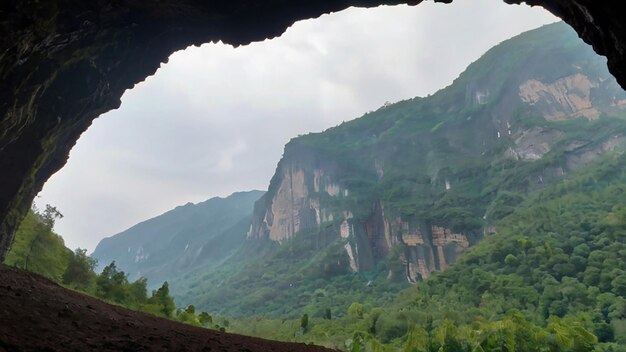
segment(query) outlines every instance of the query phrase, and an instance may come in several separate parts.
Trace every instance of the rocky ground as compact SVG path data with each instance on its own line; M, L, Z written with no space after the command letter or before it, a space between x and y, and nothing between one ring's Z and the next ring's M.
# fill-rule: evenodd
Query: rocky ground
M98 300L64 288L49 280L35 274L0 265L0 352L9 351L241 351L252 352L257 351L270 352L297 351L301 352L330 351L324 348L311 345L277 342L193 327L142 313L107 304Z

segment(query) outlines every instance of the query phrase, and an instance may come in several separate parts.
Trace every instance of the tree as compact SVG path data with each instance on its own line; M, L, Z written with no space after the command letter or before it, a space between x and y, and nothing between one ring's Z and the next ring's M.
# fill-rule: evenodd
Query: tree
M212 316L210 315L206 312L201 312L198 317L199 321L203 326L207 326L211 324L212 324L213 320Z
M159 307L159 312L167 317L171 317L172 312L176 309L173 299L169 293L169 285L166 280L161 287L157 290L153 291L152 296L149 301Z
M352 318L357 319L361 319L363 318L364 308L362 304L354 302L349 307L347 311L348 315Z
M197 325L202 325L199 320L197 316L196 318L195 311L195 306L191 305L189 305L186 309L177 311L177 319L182 322L189 324L199 326Z
M504 263L509 266L514 267L518 266L520 262L518 258L514 255L512 254L508 254L505 258Z
M43 249L50 246L50 244L45 242L50 242L50 238L55 236L52 232L56 219L62 218L63 216L57 209L49 204L46 204L46 208L43 213L39 212L36 206L33 205L32 210L37 220L34 229L34 237L27 248L26 254L24 260L24 265L22 269L29 270L30 261L34 254L35 250L40 248Z
M147 278L142 277L134 282L129 284L129 290L130 298L132 299L133 303L137 305L141 305L147 303L148 299L147 294Z
M86 254L87 250L85 249L77 248L73 254L70 257L68 265L63 275L62 282L67 285L72 285L80 289L85 290L89 287L95 276L94 271L97 261Z
M429 339L428 333L422 328L418 328L415 324L409 324L407 335L407 339L403 351L406 352L419 351L423 351L427 350Z
M15 240L10 251L6 257L5 264L15 266L35 272L56 281L61 281L71 256L72 252L66 248L62 238L51 231L42 222L39 215L34 212L34 207L27 214L20 225L15 235Z
M331 320L332 318L332 316L331 309L327 307L325 310L323 317L324 319Z
M127 290L128 282L125 274L123 271L119 271L116 266L115 261L104 268L101 274L96 278L96 295L101 298L110 300L119 303L127 303L128 294Z
M551 344L561 350L577 351L591 351L598 341L597 337L588 331L578 322L569 322L555 317L550 317L548 320L548 324L546 330L553 335L553 339L549 340Z
M46 209L41 213L38 212L36 207L33 207L34 212L39 218L42 224L49 230L53 230L56 220L56 219L60 219L64 217L62 213L55 207L50 205L51 204L46 204Z
M382 313L383 313L383 309L378 307L373 309L372 309L368 315L368 319L367 317L368 323L368 332L373 333L371 334L376 334L376 325L377 321Z
M619 296L626 297L626 273L623 273L614 278L611 283L613 293Z
M301 318L300 324L303 331L306 332L308 327L309 321L309 317L307 313L305 313Z

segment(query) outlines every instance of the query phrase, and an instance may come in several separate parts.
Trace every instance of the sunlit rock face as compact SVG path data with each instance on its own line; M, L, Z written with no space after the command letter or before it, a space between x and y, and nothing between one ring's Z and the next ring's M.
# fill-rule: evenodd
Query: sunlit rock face
M599 87L599 82L592 82L585 75L579 74L575 74L547 84L536 80L529 80L523 83L520 87L520 96L523 101L531 105L544 105L544 117L549 121L557 121L572 118L583 117L589 119L597 119L601 113L597 109L593 107L590 95L592 88Z
M317 17L325 13L339 11L350 6L375 6L383 4L419 4L421 0L401 1L390 0L344 1L331 0L302 2L279 0L257 1L214 1L208 2L191 0L139 1L28 1L8 0L0 4L0 131L0 260L4 257L12 241L13 234L33 199L48 178L65 164L71 147L97 116L119 106L122 93L152 74L171 53L189 46L220 40L226 43L240 45L277 36L297 20ZM609 69L622 85L626 85L626 30L621 18L607 2L557 0L529 1L505 0L510 3L525 3L542 6L569 23L599 54L607 56Z

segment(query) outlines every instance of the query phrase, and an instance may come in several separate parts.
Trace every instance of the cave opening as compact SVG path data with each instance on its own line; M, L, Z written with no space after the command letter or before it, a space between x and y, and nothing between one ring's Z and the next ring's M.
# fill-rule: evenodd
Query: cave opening
M65 220L82 218L87 226L82 229L60 221L57 231L63 235L73 226L82 241L85 233L98 234L94 238L112 234L129 225L189 201L199 201L214 195L227 195L231 190L212 190L207 185L207 170L232 170L233 174L221 174L221 180L237 181L236 174L255 173L259 170L240 171L237 157L252 149L260 149L275 125L266 126L266 120L302 126L281 136L271 135L275 145L272 169L286 140L299 134L326 128L398 100L421 95L426 96L449 83L468 63L463 63L443 81L421 91L412 86L388 96L365 93L338 94L337 90L316 86L317 101L325 101L328 106L345 104L343 112L311 108L294 98L288 84L277 90L278 97L267 88L274 75L261 76L261 82L245 84L246 89L235 88L226 99L213 92L209 95L197 94L201 88L190 91L171 81L162 95L149 91L168 74L168 64L152 78L158 67L170 57L172 67L193 68L194 57L186 57L184 52L171 54L186 47L221 40L234 45L247 45L252 42L278 36L296 21L344 9L349 3L330 0L304 4L275 1L204 5L197 1L125 2L101 2L79 5L61 0L57 9L41 2L25 3L13 13L12 4L0 5L0 28L7 29L7 35L0 39L0 168L0 259L9 249L14 233L35 197L54 173L61 169L37 200L38 204L53 203L66 214ZM539 5L565 20L598 54L607 56L609 70L623 87L626 80L623 68L626 37L621 18L607 5L583 1L537 0L527 1L505 0L505 3L525 3ZM228 100L242 101L243 91L251 87L265 95L263 99L244 103L257 108L264 103L279 101L306 108L306 113L288 106L263 114L263 120L237 119L251 115L223 112L203 113L190 120L179 118L180 113L192 105ZM32 319L22 319L28 328L1 326L6 336L37 347L45 340L53 348L60 345L56 340L44 338L45 333L62 334L32 326ZM23 299L13 295L35 296L32 291L41 290L46 296L49 284L34 286L31 279L23 291L4 285L2 290L13 290L9 303L22 312ZM367 57L383 47L371 40L360 47L370 48L366 55L351 47L342 65L358 72L353 58ZM204 179L204 184L179 188L153 176L173 177L185 174ZM123 173L107 178L113 167L100 157L108 152L121 171L139 170L146 178L129 177ZM457 32L470 36L464 41L476 43L489 36L477 36L468 30L476 21L463 28L461 21L451 21ZM91 349L99 341L74 321L78 336L73 343L88 343ZM147 213L140 214L118 200L133 194L138 205L151 203ZM227 66L208 75L192 70L185 73L201 87ZM60 323L72 320L72 310L61 304L54 328L69 331ZM173 327L167 327L142 337L170 342L169 336L179 332ZM430 37L450 24L422 18L414 22L432 24L424 34ZM439 62L456 56L456 45L442 40L432 53L453 49L454 54L438 57ZM300 82L302 71L281 78L289 83L299 83L309 89L315 85ZM406 41L419 35L395 32L383 36L405 38L401 50L411 49ZM248 65L257 73L265 68L256 60L238 61L238 68ZM446 76L427 63L421 63L427 70L414 76ZM239 138L243 126L253 128L254 144ZM120 225L109 216L124 212L136 217ZM56 200L62 198L79 205L87 212L74 212ZM163 202L153 201L163 190L182 197ZM224 148L197 161L189 149L203 151ZM319 54L329 50L319 43L299 43ZM227 90L233 78L211 81L218 90ZM352 2L359 6L372 7L381 3L394 4L399 1L367 1ZM442 257L456 255L448 249L437 252L440 269L446 267ZM73 150L69 164L64 168L71 149L95 118L94 125ZM183 96L184 108L158 96ZM90 247L96 243L67 240L68 247ZM164 173L156 172L154 165L164 161L171 162ZM168 131L186 139L175 148ZM140 149L126 149L128 140L142 142ZM370 24L367 30L384 33L380 23ZM445 190L456 189L455 181L443 180ZM507 265L517 265L519 258L507 256L504 260ZM419 236L408 235L403 241L419 244ZM512 24L501 12L493 14L508 26ZM145 317L125 322L129 326L149 320ZM98 221L87 217L86 213L104 215ZM456 236L445 228L436 228L440 234ZM504 125L496 136L511 134ZM44 310L49 309L47 298L39 300ZM286 115L291 118L287 121L268 119ZM225 47L213 46L211 57ZM319 121L326 114L340 118ZM284 67L284 62L274 60L272 65ZM473 59L495 43L488 43ZM484 96L481 91L476 97L478 105ZM493 26L486 31L502 35ZM217 129L220 135L202 134ZM317 21L330 28L324 17ZM407 69L399 64L390 71ZM161 114L168 115L164 121L156 118ZM95 307L87 305L89 317ZM108 326L109 319L96 319ZM484 12L473 17L491 17ZM21 335L14 332L28 331L31 335ZM214 143L197 143L196 138ZM18 316L15 310L9 310L9 315ZM66 173L80 176L72 180ZM503 202L516 202L514 196ZM418 10L431 6L425 2ZM263 175L261 182L267 183L268 177ZM253 48L254 44L234 51ZM222 342L227 334L216 337ZM307 117L302 122L293 117ZM117 183L120 178L131 183ZM325 123L312 126L312 121ZM625 105L626 100L613 101ZM132 343L153 343L137 340ZM90 154L96 149L101 155ZM32 16L26 13L35 8Z
M298 22L279 38L235 48L221 43L193 47L174 53L157 73L124 93L122 106L96 119L71 152L68 164L51 178L35 201L41 209L45 203L57 206L65 215L55 226L70 248L86 248L91 252L100 239L120 232L135 224L189 202L197 203L214 196L226 197L233 192L266 188L286 143L298 135L321 131L379 108L386 103L428 95L450 84L457 75L492 46L518 33L558 20L543 9L483 1L470 4L462 3L452 6L426 2L418 7L385 6L374 9L353 8L312 20ZM477 24L467 14L473 10L491 19ZM444 18L455 18L452 27Z

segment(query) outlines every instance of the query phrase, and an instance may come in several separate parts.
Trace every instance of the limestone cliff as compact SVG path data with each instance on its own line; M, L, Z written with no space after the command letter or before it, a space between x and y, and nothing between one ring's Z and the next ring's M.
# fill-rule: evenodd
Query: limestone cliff
M350 191L332 177L332 173L320 167L324 162L317 161L318 168L310 168L288 164L282 161L273 180L271 198L264 198L257 204L248 235L249 239L268 239L279 243L295 236L302 230L320 229L325 226L331 226L337 239L343 241L351 271L370 271L375 264L384 260L390 253L393 246L399 245L406 248L399 259L406 268L406 277L411 282L428 277L434 270L444 270L448 264L454 262L463 251L469 247L469 239L464 233L454 233L451 229L433 224L427 225L404 220L391 212L385 210L384 201L376 201L366 218L356 219L348 203ZM346 206L338 207L343 202Z
M426 278L435 270L444 270L474 243L495 230L494 224L515 204L512 200L562 177L608 152L621 152L626 144L625 95L598 59L583 45L575 45L573 33L560 23L523 34L494 48L473 64L450 86L427 98L417 98L385 106L360 118L320 133L298 137L288 143L266 195L256 205L247 239L269 240L280 243L295 238L303 231L329 233L344 246L347 269L367 273L385 262L389 277L404 276L410 282ZM547 50L553 59L537 55L538 50Z

